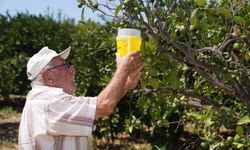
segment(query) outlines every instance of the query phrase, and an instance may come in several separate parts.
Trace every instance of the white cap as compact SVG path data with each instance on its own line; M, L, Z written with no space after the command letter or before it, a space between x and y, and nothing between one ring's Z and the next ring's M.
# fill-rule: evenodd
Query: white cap
M69 47L65 50L62 52L58 54L53 50L48 48L49 47L45 46L37 53L32 56L29 60L27 64L27 75L29 80L32 80L36 78L37 76L45 67L54 57L59 56L65 60L69 55L71 48L72 47Z
M123 29L118 29L118 36L122 36L126 35L135 36L141 37L141 31L137 29L127 28L121 28Z

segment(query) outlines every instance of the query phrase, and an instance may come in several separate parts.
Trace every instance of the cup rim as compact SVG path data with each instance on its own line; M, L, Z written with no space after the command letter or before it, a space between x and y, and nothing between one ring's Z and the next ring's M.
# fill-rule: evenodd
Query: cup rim
M141 31L137 29L131 28L120 28L122 29L118 29L118 36L128 35L133 36L137 36L141 37Z

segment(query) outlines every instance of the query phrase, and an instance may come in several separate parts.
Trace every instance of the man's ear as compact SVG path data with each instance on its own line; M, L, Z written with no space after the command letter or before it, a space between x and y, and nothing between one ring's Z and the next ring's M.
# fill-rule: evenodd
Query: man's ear
M41 74L43 81L45 85L54 86L55 85L55 81L53 77L53 73L48 70L44 70Z

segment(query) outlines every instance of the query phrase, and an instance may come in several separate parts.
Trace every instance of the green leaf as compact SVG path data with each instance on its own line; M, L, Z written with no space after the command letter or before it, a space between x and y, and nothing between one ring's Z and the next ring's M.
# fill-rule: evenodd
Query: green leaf
M241 126L237 126L236 131L236 132L239 136L243 136L244 132L244 128Z
M233 18L236 24L243 25L243 27L246 23L246 22L242 17L238 16L234 16Z
M209 150L213 150L219 146L220 145L220 141L219 143L215 143L211 145L210 146Z
M84 13L85 7L83 7L81 15L81 19L83 22L84 18Z
M241 118L237 123L237 125L247 124L250 123L250 116L245 116Z
M108 129L104 127L105 128L101 128L100 132L104 132L109 130Z
M188 66L185 64L184 63L182 69L183 71L188 70Z
M130 126L129 129L129 133L132 133L133 130L133 126Z
M122 8L123 4L121 3L116 7L115 11L115 15L116 17Z
M211 126L214 122L214 120L213 122L211 118L207 118L205 121L205 126L207 127Z
M228 81L234 78L236 76L232 73L228 72L225 74L224 73L223 79L224 81Z
M236 142L233 142L233 144L237 149L238 147L238 149L243 147L244 145L244 144Z
M148 75L153 77L157 77L159 73L160 72L156 69L152 67L151 66L148 70Z
M250 59L250 51L248 51L245 53L245 57L246 61L249 61Z
M171 84L172 88L178 88L180 83L178 72L178 70L176 69L172 69L172 70L169 74L168 78L168 82Z
M130 125L130 120L129 119L125 119L125 123L126 125Z
M195 3L200 6L204 6L206 4L206 0L194 0Z
M155 89L157 89L159 87L159 83L158 79L152 78L149 79L149 84Z
M190 25L193 26L193 30L197 25L198 21L197 13L198 15L199 9L200 8L196 8L196 10L195 8L190 17Z
M152 37L148 38L150 39L144 44L146 44L145 49L146 47L147 51L154 52L156 50L157 46L157 41Z
M225 8L219 8L219 12L226 18L231 18L231 14L229 10Z
M187 111L186 116L196 118L194 119L201 120L203 116L200 114L196 112L188 112Z
M217 13L218 15L218 9L214 8L206 8L205 10L210 14L216 15Z

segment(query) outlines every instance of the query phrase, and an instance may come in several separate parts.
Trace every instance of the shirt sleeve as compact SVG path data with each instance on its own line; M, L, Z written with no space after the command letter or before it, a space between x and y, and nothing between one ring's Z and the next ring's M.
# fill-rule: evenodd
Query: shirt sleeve
M53 101L49 103L45 109L46 109L46 123L47 131L49 134L56 135L79 136L90 136L92 133L93 124L95 119L96 105L97 98L95 97L76 97L65 93L61 96L52 100Z

